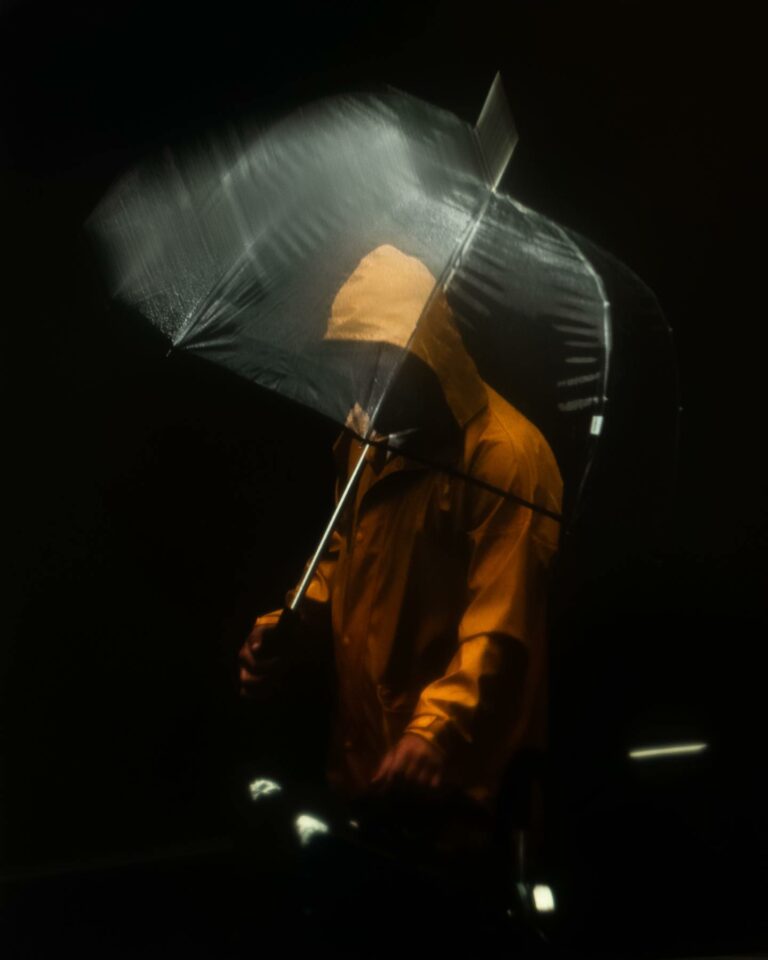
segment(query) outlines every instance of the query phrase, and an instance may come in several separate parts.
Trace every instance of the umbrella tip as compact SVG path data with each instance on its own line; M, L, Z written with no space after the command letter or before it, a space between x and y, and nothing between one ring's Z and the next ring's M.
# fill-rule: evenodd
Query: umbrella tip
M475 126L475 132L490 188L495 190L508 166L519 138L500 72L497 72L494 78Z

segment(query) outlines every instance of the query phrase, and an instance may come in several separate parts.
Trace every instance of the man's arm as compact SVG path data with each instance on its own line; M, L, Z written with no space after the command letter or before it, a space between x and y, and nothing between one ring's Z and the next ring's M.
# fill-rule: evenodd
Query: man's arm
M479 772L502 767L511 753L524 721L532 688L543 681L543 631L547 591L547 572L557 546L559 524L541 514L480 487L467 488L467 534L469 546L466 605L459 625L456 650L443 675L423 689L405 735L412 744L416 737L429 746L429 755L439 757L442 776L467 787ZM478 464L478 475L530 501L541 503L543 495L535 458L513 457L507 445L495 444L483 451L483 458ZM559 510L561 486L556 467L549 474L548 509Z

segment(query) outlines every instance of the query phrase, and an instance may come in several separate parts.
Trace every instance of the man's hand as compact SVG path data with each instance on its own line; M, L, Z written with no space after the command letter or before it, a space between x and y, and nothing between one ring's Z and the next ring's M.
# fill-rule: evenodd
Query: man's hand
M411 792L435 792L443 786L444 776L444 760L440 751L424 738L416 734L406 733L391 750L386 753L371 781L372 790L386 792L401 790Z
M265 635L275 627L271 625L256 624L242 646L238 656L239 670L239 691L242 698L258 700L266 699L275 693L284 670L280 657L265 657L263 651Z

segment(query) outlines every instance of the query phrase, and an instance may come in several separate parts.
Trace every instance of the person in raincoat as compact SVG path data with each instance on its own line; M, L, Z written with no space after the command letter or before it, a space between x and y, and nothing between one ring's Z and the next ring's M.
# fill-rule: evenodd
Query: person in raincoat
M562 481L553 453L539 430L481 379L441 294L427 305L436 280L422 262L390 246L379 246L364 258L334 297L326 339L377 341L408 348L423 377L419 391L393 391L393 400L375 421L378 434L391 432L391 444L371 447L352 502L348 505L302 602L301 619L312 628L332 632L337 686L337 704L329 753L328 781L345 798L400 791L436 796L448 786L485 808L493 807L506 765L517 750L543 745L546 684L545 624L548 574L558 544L559 522L495 491L501 489L557 515L561 509ZM277 612L259 617L239 654L241 695L262 690L271 665L259 654L265 634L278 620ZM334 447L340 489L363 448L352 431L344 431ZM420 415L427 427L393 451L398 423ZM451 470L438 470L429 463L447 464Z

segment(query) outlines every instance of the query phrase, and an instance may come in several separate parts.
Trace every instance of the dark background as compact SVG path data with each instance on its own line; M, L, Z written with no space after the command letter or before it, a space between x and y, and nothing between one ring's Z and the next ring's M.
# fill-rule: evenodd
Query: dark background
M302 566L331 500L330 429L261 394L187 359L164 360L164 346L126 318L108 313L80 226L111 180L144 153L202 127L245 115L267 118L324 93L387 82L474 120L497 68L502 72L522 139L503 186L525 203L594 240L631 266L655 291L675 332L684 409L677 485L668 521L653 554L611 571L586 588L561 640L555 705L559 871L565 916L578 937L590 938L638 928L651 948L750 946L765 938L766 853L762 649L765 642L765 484L762 391L764 314L760 283L758 145L764 111L760 97L756 19L745 4L611 2L318 4L42 3L5 2L0 27L0 158L2 177L5 537L10 568L0 663L2 691L2 871L11 878L203 843L227 834L233 757L232 690L234 654L253 614L275 606ZM631 746L679 739L706 740L707 755L641 769L625 760Z

